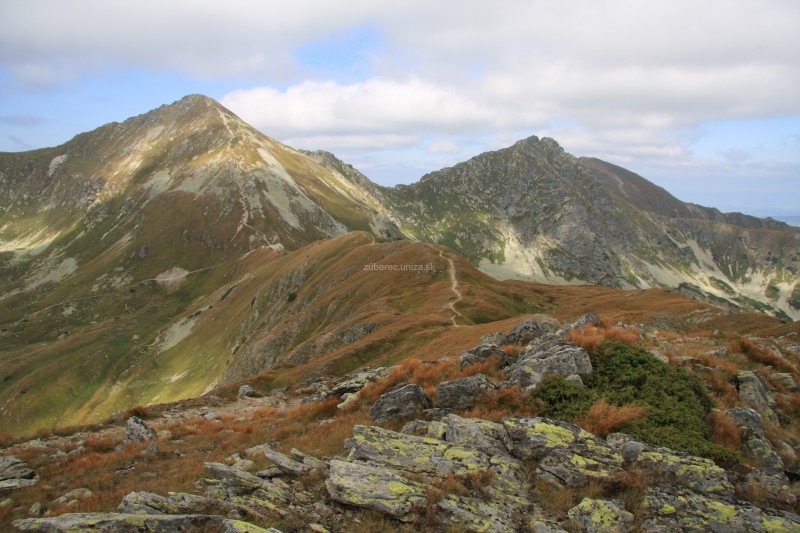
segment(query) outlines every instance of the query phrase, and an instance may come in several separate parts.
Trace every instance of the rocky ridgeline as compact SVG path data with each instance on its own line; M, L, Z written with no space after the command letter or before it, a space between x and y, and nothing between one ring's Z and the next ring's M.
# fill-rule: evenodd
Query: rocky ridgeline
M357 425L345 444L346 456L318 459L293 448L287 456L264 443L231 456L223 463L205 463L206 477L197 481L197 494L133 492L124 497L115 513L79 513L15 521L14 525L22 531L222 531L277 532L253 524L278 524L299 516L304 531L348 531L359 510L373 510L399 522L440 530L550 533L562 531L623 532L638 530L658 532L689 531L705 532L800 531L800 516L785 510L796 504L781 459L768 438L762 420L768 420L775 403L764 379L752 372L739 376L741 402L753 408L738 407L727 411L741 431L742 454L750 466L729 472L705 458L641 442L618 432L602 438L572 424L547 418L511 416L498 422L456 415L496 389L510 386L533 387L549 375L561 375L578 384L593 371L587 352L562 339L569 329L591 323L596 317L588 316L564 328L542 319L525 322L508 334L488 336L481 345L464 353L459 361L464 368L494 356L505 369L508 382L494 383L481 374L439 384L435 402L417 385L403 382L379 397L369 414L378 423L409 419L399 432L376 426ZM364 386L388 374L389 369L363 370L334 383L307 384L307 391L319 398L338 396L344 405L355 400ZM134 443L151 440L154 434L141 420L130 420L125 439ZM559 490L583 495L562 512L542 503ZM514 361L507 358L503 345L527 346ZM257 472L253 458L264 455L275 466ZM627 490L639 495L633 500L623 497ZM758 489L760 497L747 493Z

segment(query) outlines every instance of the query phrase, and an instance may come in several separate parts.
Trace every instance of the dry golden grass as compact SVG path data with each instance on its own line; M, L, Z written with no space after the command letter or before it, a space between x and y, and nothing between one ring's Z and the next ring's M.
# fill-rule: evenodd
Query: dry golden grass
M607 403L605 399L601 398L598 402L593 405L586 414L577 421L578 425L595 434L604 437L630 423L644 417L646 413L645 407L631 405L619 406Z
M637 344L640 340L637 332L627 329L607 326L605 321L600 321L595 325L590 325L585 327L570 331L568 339L572 342L582 347L592 356L596 351L604 342L614 340L625 342L629 344Z
M711 389L711 395L719 406L725 408L730 408L735 407L738 403L738 391L736 387L732 382L732 377L724 372L718 370L714 370L706 374L704 379Z
M723 411L716 410L709 413L709 422L711 426L711 440L715 443L726 448L733 452L741 451L741 432L735 421Z
M800 417L800 393L793 393L787 397L780 395L775 396L776 401L781 410L785 413L796 417Z
M754 362L765 365L769 365L779 370L792 373L794 375L798 375L798 369L796 365L781 355L776 354L771 350L756 343L748 339L742 338L732 344L729 348L732 351L744 353L748 359Z
M498 421L507 416L534 416L535 412L527 400L527 395L523 394L518 385L516 385L511 387L506 388L495 391L489 391L479 403L464 415L471 418L480 418L489 420Z

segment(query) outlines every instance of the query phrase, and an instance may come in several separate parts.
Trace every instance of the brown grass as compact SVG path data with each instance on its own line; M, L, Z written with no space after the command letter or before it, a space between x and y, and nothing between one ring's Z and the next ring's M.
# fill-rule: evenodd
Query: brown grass
M594 325L590 325L574 330L570 331L568 338L569 340L585 349L590 355L594 355L598 349L604 342L614 340L625 342L629 344L637 344L639 341L638 333L632 330L616 327L608 326L606 321L600 320Z
M498 421L507 416L534 416L535 412L527 400L527 395L523 394L518 385L494 391L487 392L483 399L471 410L463 415L472 418L480 418L489 420Z
M797 375L798 371L797 365L791 362L781 355L776 354L771 350L756 343L746 338L742 338L732 344L728 350L744 353L748 359L754 362L765 365L769 365L777 369Z
M102 435L92 434L84 438L84 446L93 453L106 453L114 451L114 450L118 443L116 438L109 434Z
M709 420L712 429L711 434L711 438L713 442L728 449L733 452L741 451L741 433L740 429L732 418L723 411L715 410L710 413Z
M780 395L775 396L776 401L781 410L786 414L790 414L796 417L800 417L800 393L793 393L787 397Z
M608 403L602 398L590 408L586 415L578 420L578 425L595 434L604 437L610 433L621 428L630 423L640 419L646 415L646 408L632 405L618 406Z
M712 395L720 407L727 408L735 407L738 403L738 391L735 385L731 383L731 377L727 374L719 370L714 370L706 374L704 379L711 389Z

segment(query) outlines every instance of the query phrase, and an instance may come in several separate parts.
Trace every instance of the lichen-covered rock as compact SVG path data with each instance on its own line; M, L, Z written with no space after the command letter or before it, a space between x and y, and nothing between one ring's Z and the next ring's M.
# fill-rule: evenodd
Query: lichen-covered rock
M761 414L752 409L737 407L726 411L740 429L742 452L748 457L757 461L758 466L767 474L782 475L784 471L784 465L782 460L776 452L767 437L762 422Z
M563 529L554 523L536 518L535 518L527 525L528 529L532 533L567 533L567 531Z
M513 533L517 531L516 523L518 522L516 510L483 499L466 497L454 495L448 495L435 504L435 515L438 522L446 527L454 528L461 531L495 533Z
M4 496L20 489L35 485L38 481L37 477L32 479L8 479L0 482L0 496Z
M591 374L592 370L591 362L588 354L583 348L554 336L550 336L530 344L520 356L517 361L510 366L507 372L510 381L524 388L535 386L548 376L557 375L567 376L575 374L582 375Z
M486 360L493 357L498 361L499 366L505 366L507 362L507 355L500 347L495 344L481 344L473 348L463 352L460 358L460 367L463 369Z
M483 452L491 456L502 455L511 455L505 443L506 430L503 425L495 422L474 418L463 418L452 414L443 418L441 422L443 429L443 439L450 443L476 447Z
M483 374L476 374L471 376L454 380L442 382L436 389L436 394L438 401L440 407L456 410L464 410L473 407L483 396L488 391L495 388L494 384Z
M395 420L401 420L415 417L423 411L431 407L431 401L420 386L415 384L401 384L382 395L371 408L370 412L370 416L373 421L377 423L383 423Z
M583 315L573 322L560 329L558 333L561 335L565 334L572 330L577 329L583 328L583 327L596 324L599 320L598 314L593 313L588 313Z
M314 467L295 460L281 453L266 447L263 451L264 455L278 468L283 472L292 475L297 476L309 473L314 469Z
M34 470L28 468L26 462L13 456L0 456L0 496L4 496L22 488L34 485L38 482Z
M353 437L345 442L345 447L349 450L348 459L352 461L365 461L382 464L409 472L433 475L453 473L466 473L487 470L491 465L489 457L474 448L451 444L436 439L406 435L377 427L356 425L353 430Z
M373 474L378 476L379 494L384 494L382 476L395 475L406 481L410 476L415 480L414 491L400 490L402 495L408 494L416 499L425 495L428 517L432 513L441 524L467 531L515 531L520 517L531 505L526 495L527 487L522 463L509 454L502 441L503 426L486 421L468 421L450 414L443 422L407 424L408 430L426 431L428 423L447 427L443 437L468 441L468 435L477 435L485 438L479 447L470 442L463 445L438 439L399 433L375 427L355 426L352 437L347 442L349 465L362 465L382 470ZM458 484L461 479L470 493L446 494L439 489L435 481L446 479ZM407 515L409 502L401 501L391 513L403 515L403 520L415 520L412 515ZM359 497L369 504L349 503L377 509L374 493L365 499L363 495ZM343 477L345 466L338 462L339 477ZM383 506L388 505L382 496L377 498ZM345 497L341 495L333 498L340 502ZM483 479L479 487L471 486ZM424 509L416 508L418 516ZM391 476L386 479L399 481Z
M690 491L678 491L668 492L648 489L642 503L644 514L642 530L655 533L668 532L691 532L746 533L758 531L773 532L787 532L800 531L800 517L791 513L779 512L768 514L754 506L743 502L734 503L712 498Z
M147 425L143 420L136 416L131 416L126 423L124 443L142 443L159 438L157 432Z
M537 417L508 417L502 423L506 430L505 444L515 457L522 459L541 459L554 450L560 448L568 448L607 447L600 438L573 424L561 421Z
M80 500L84 500L92 497L93 493L89 489L81 487L69 491L53 501L51 505L54 508L60 507L68 504L72 502L76 502Z
M539 318L533 318L519 324L515 327L507 334L502 337L497 344L501 346L511 345L526 346L534 340L553 332L559 323L550 317L541 317Z
M341 396L348 393L352 394L358 392L367 385L384 377L388 374L389 369L384 367L379 367L374 369L366 368L360 370L349 376L344 380L338 383L331 388L328 395Z
M445 440L447 427L443 422L437 421L413 420L404 425L400 433L410 435L433 438L439 440Z
M578 529L578 531L590 533L628 533L634 529L634 515L625 510L621 502L588 498L583 498L580 503L568 511L569 518Z
M758 372L743 370L738 372L737 379L739 386L739 397L740 401L754 409L758 412L768 421L773 424L779 424L778 416L775 411L777 406L773 396L770 394L767 383L764 379Z
M371 466L349 461L331 460L329 476L325 483L326 489L332 500L344 504L380 511L402 521L412 521L417 517L411 510L416 506L425 506L427 488L420 483L405 478L389 468Z
M264 486L267 482L263 479L255 475L221 463L206 462L203 467L211 473L214 477L222 482L229 495L237 495L250 493Z
M725 470L715 464L711 460L672 450L655 446L645 445L642 452L638 455L633 464L644 472L648 473L655 483L661 485L666 484L678 487L687 488L699 493L727 499L732 498L734 489L728 478Z
M117 513L126 514L182 514L179 506L171 498L144 491L139 492L132 492L123 497L122 501L117 508Z
M107 513L75 513L49 518L32 518L14 521L14 526L22 531L38 531L50 533L92 531L100 531L114 533L182 533L188 531L215 531L221 533L276 533L275 529L265 529L243 521L229 519L221 516L205 515L150 515Z
M591 480L604 481L611 481L621 472L622 460L618 455L611 453L598 453L594 450L585 449L581 452L560 448L552 451L538 463L536 473L542 479L555 484L571 487L579 487L587 485Z

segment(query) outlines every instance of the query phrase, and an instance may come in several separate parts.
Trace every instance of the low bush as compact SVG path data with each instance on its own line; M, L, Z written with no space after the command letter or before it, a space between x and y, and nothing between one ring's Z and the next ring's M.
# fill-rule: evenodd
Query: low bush
M585 387L576 386L562 378L548 380L539 385L530 398L533 408L542 415L569 421L586 420L590 410L602 399L608 404L646 409L644 416L631 417L614 428L639 440L653 444L687 452L725 462L735 462L736 458L729 450L711 442L711 429L705 419L715 405L702 382L682 369L659 361L646 351L618 341L610 341L600 345L592 359L594 371L585 381Z

